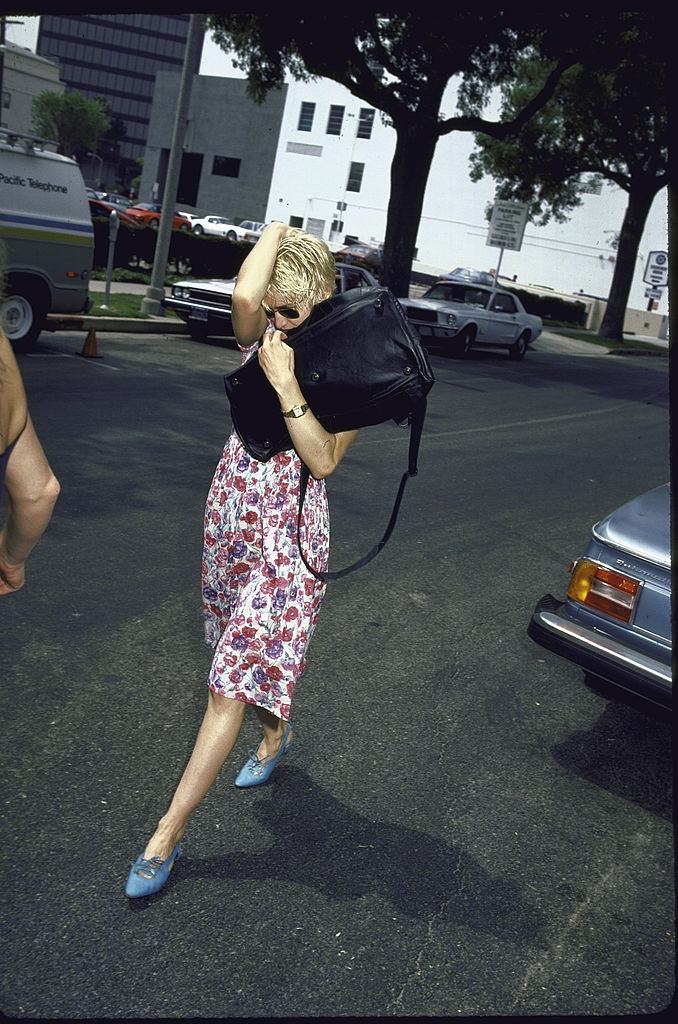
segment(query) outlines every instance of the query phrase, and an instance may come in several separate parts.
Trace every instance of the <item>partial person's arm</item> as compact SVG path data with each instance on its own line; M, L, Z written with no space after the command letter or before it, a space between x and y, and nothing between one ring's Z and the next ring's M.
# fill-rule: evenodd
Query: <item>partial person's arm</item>
M358 435L358 430L345 431L334 434L327 431L317 419L309 407L302 417L284 419L295 449L315 479L321 479L329 475L335 470ZM267 378L277 394L282 412L287 412L295 406L303 406L306 402L294 372L294 350L284 343L284 335L279 330L271 333L266 332L258 352L258 359Z
M8 460L5 477L5 485L7 493L7 518L0 532L0 597L13 592L23 587L25 580L25 561L49 523L55 503L60 492L60 485L49 465L29 415L24 430L18 438Z
M261 306L271 277L280 242L289 229L286 224L275 222L266 226L257 242L244 261L238 273L232 299L232 316L234 331L237 343L243 349L251 346L261 338L267 323L266 316Z

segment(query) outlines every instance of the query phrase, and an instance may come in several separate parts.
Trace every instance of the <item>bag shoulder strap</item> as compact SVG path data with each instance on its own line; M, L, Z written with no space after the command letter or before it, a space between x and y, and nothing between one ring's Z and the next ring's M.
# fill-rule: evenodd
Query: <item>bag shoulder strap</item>
M302 459L297 527L297 540L300 556L306 567L311 574L324 582L339 579L367 564L381 551L388 541L395 527L407 480L418 474L417 461L419 448L427 406L426 398L422 398L416 405L409 416L410 428L410 436L408 456L408 468L401 478L391 515L386 529L380 541L363 557L341 570L329 571L316 570L308 562L304 554L301 543L301 523L303 505L310 473L308 468Z

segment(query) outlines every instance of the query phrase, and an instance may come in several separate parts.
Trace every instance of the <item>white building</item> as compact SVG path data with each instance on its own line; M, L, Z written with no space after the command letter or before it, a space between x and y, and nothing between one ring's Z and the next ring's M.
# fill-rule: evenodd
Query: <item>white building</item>
M384 239L390 184L390 167L395 147L395 130L384 125L379 111L374 111L368 138L368 105L335 82L323 79L306 82L289 81L266 217L302 226L332 242L351 234L365 241ZM545 228L528 224L520 252L505 250L501 267L502 276L516 276L519 283L543 286L570 294L580 291L606 298L611 284L616 254L611 242L621 227L626 206L626 193L605 181L600 194L583 194L582 203L564 225L551 221ZM494 198L495 182L487 177L476 183L470 181L468 160L474 145L472 133L453 132L439 140L428 180L413 269L450 270L459 265L485 270L496 268L500 250L486 245L487 229L485 210ZM646 223L628 305L641 310L647 307L643 277L648 252L668 249L667 191L663 190L655 199ZM450 116L456 108L456 85L449 83L441 108ZM668 313L666 288L656 312ZM337 222L337 205L346 203L341 227Z

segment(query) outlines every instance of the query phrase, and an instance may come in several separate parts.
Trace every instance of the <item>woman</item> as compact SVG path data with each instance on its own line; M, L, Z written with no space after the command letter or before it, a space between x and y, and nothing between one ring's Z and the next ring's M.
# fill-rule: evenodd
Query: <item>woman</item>
M30 418L22 379L13 351L4 331L0 328L0 500L5 492L7 503L5 520L0 529L0 597L13 593L24 586L26 559L46 529L60 491L60 486L48 463Z
M234 782L240 789L264 783L291 745L290 706L296 682L304 670L307 646L317 621L325 586L304 568L297 546L297 511L302 458L311 472L304 508L302 545L321 569L328 563L329 523L324 478L334 471L357 436L357 431L329 434L310 411L294 374L294 353L284 339L310 316L314 305L333 294L335 283L334 259L324 241L279 223L269 224L241 267L233 296L232 316L236 339L246 361L256 353L263 371L277 395L294 448L259 463L246 452L234 431L228 439L207 499L202 572L205 637L216 648L208 683L207 707L194 749L169 807L144 850L131 867L125 893L134 898L156 892L164 885L181 850L180 842L190 815L207 793L238 738L247 705L253 705L264 734L257 750L252 751Z

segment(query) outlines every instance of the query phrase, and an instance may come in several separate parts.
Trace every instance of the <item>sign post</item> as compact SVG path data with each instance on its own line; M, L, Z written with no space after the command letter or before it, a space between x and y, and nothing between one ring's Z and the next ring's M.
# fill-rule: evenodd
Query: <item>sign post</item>
M502 200L495 200L487 235L486 244L500 248L500 253L495 274L495 279L492 288L492 294L496 289L502 260L505 249L520 251L522 244L528 211L528 204Z
M650 285L650 289L646 289L645 295L649 299L647 311L653 311L655 307L655 300L661 298L661 289L667 286L668 280L668 253L664 251L651 251L648 256L643 279L646 284Z

